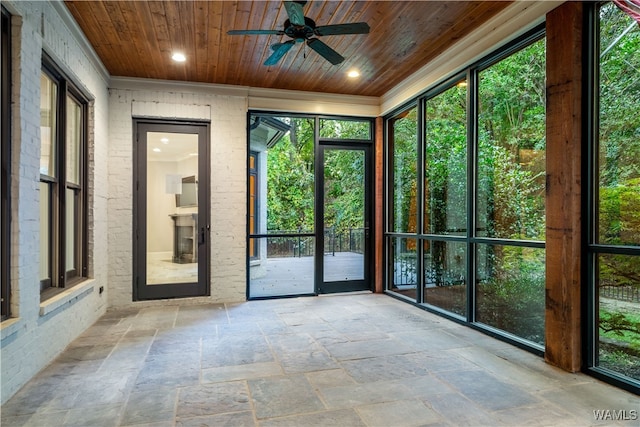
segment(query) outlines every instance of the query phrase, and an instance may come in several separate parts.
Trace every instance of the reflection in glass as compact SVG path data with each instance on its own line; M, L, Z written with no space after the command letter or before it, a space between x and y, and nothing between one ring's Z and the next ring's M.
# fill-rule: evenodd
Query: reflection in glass
M392 232L417 232L417 111L415 107L390 120L390 147L392 151L393 183L391 190L393 194L393 215Z
M57 142L56 137L57 110L56 106L57 96L57 85L42 71L40 81L41 86L40 113L41 149L40 158L40 173L47 176L56 177L55 164L56 159L55 155Z
M466 242L425 241L423 244L424 248L424 302L460 315L466 315L466 264L467 260L466 253Z
M417 298L417 240L398 237L391 238L391 252L392 274L388 288L390 291L401 294L414 300Z
M324 154L324 277L324 282L351 280L364 280L364 275L365 217L364 194L365 190L364 169L365 156L362 150L335 150L325 149Z
M476 320L537 344L544 344L545 288L545 250L537 248L478 244L477 253Z
M598 256L597 270L598 276L597 284L598 306L598 354L599 362L598 366L606 368L636 380L640 380L640 263L637 256L604 254Z
M76 192L72 189L66 189L65 212L66 220L65 224L66 236L65 242L66 248L65 259L67 273L73 271L77 275L77 267L76 244L77 239L76 234L77 229L76 225L77 221L76 217L77 207L77 203Z
M346 120L322 119L320 121L320 137L323 138L343 139L358 140L371 140L371 121Z
M467 93L465 80L426 102L425 160L424 195L424 231L428 234L457 234L466 235L467 143L466 114L466 101Z
M66 175L67 183L80 184L80 166L82 127L81 106L70 97L67 97L67 105L66 116L67 120L66 131Z
M147 285L181 283L196 283L198 279L198 221L197 188L198 158L198 134L187 134L147 132L147 231L147 271Z
M603 53L600 59L599 79L600 85L599 96L598 171L598 226L597 243L612 245L640 246L640 101L640 81L637 76L640 65L640 28L635 21L612 3L602 5L600 9L600 47Z
M545 117L546 88L545 83L545 39L534 43L479 73L478 142L478 180L477 235L484 237L531 240L545 240L545 172L546 168Z
M40 182L39 185L40 209L40 216L39 220L40 226L40 281L52 280L50 263L51 257L50 251L51 243L51 232L50 228L51 214L51 203L50 186L45 182Z

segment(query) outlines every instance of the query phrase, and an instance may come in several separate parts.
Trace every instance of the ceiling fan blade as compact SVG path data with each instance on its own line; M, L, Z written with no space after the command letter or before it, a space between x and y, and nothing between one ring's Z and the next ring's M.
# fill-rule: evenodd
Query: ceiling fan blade
M359 22L355 23L351 23L331 25L321 26L316 27L314 31L316 35L320 36L333 35L360 34L368 34L370 29L369 25L364 22Z
M291 40L286 42L272 45L271 47L274 51L270 56L264 63L265 66L269 66L274 65L279 62L279 61L284 55L284 54L288 52L295 43L295 41Z
M339 64L344 61L344 57L343 57L338 53L319 39L314 38L307 40L307 45L323 57L334 65Z
M284 1L284 5L288 15L291 24L300 26L304 26L305 22L303 10L303 5L307 2Z
M226 33L229 35L283 35L285 31L279 30L230 30Z

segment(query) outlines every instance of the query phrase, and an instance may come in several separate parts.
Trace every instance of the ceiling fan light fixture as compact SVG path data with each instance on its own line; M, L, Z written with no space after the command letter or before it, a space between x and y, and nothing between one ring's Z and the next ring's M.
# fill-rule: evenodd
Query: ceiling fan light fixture
M184 62L186 61L186 57L183 53L179 52L174 52L172 56L172 59L177 62Z

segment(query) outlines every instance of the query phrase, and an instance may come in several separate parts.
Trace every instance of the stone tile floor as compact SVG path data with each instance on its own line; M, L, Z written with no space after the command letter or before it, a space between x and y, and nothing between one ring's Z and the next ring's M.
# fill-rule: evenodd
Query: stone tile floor
M640 406L640 398L582 374L569 374L545 364L541 358L385 295L354 294L260 301L233 304L149 307L108 312L1 408L1 426L293 426L546 426L639 425L639 421L596 420L594 410L626 411L629 419Z

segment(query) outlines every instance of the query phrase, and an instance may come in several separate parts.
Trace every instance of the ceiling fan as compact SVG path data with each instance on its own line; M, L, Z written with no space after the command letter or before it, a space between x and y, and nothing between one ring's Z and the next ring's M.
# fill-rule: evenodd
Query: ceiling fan
M316 37L331 35L368 34L370 28L368 24L364 22L350 23L321 26L317 26L313 20L303 15L303 6L308 2L304 1L283 1L288 17L284 24L284 30L231 30L226 33L232 35L285 35L293 39L271 45L273 52L263 64L269 66L277 64L282 57L298 42L302 43L306 41L308 46L334 65L340 64L345 58L333 49Z

